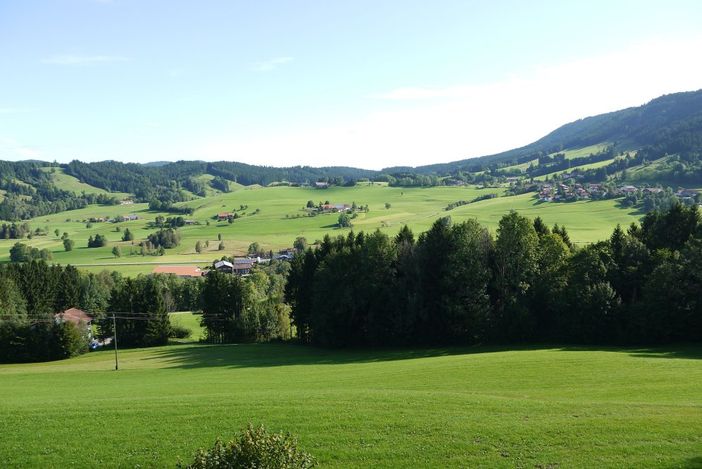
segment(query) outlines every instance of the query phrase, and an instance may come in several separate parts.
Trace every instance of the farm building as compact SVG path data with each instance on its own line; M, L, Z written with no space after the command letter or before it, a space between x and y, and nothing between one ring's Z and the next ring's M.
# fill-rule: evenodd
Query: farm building
M72 323L78 327L86 327L88 338L92 338L92 317L84 311L74 307L58 313L54 315L54 319L57 323L66 322Z

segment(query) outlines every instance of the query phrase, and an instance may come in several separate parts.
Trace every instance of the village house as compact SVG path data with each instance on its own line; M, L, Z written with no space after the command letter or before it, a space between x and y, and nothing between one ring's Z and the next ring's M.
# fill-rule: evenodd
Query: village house
M677 191L675 195L680 198L693 198L697 197L699 193L697 190L691 189L681 189Z
M224 273L233 273L234 269L234 265L230 262L225 260L222 260L215 262L213 266L216 271Z
M351 205L347 204L322 204L320 210L323 212L345 212L351 210Z
M223 221L227 220L233 216L231 212L220 212L222 213L218 213L217 216L218 221Z
M327 189L329 186L330 185L326 182L315 182L315 188L320 189Z
M213 264L213 268L219 272L236 274L242 276L250 274L255 264L262 261L260 257L254 258L235 258L232 262L224 260L217 261Z
M626 194L630 194L638 192L638 188L636 186L630 185L624 185L626 186L622 186L619 190L623 193Z
M240 263L235 263L233 266L233 270L234 274L240 275L242 276L250 274L254 266L254 262L244 262Z
M84 329L88 339L92 339L92 317L84 311L74 307L54 315L54 319L57 324L65 322L70 322L80 329Z

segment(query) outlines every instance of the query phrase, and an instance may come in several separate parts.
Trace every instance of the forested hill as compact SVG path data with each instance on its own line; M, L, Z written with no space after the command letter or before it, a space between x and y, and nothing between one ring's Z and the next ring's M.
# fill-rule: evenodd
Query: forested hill
M66 172L84 182L106 190L128 192L134 193L138 198L149 199L148 192L155 187L168 186L175 182L196 193L201 191L195 185L193 178L201 175L207 174L244 185L267 185L273 182L286 181L293 183L315 182L319 180L338 179L355 179L373 177L378 172L347 167L318 167L301 166L281 168L250 165L237 162L223 162L181 161L157 165L149 164L145 165L112 161L85 163L76 160L66 165Z
M392 168L376 171L345 167L322 167L296 166L280 168L224 161L220 162L185 161L142 164L107 161L88 163L75 160L67 164L46 163L34 161L14 162L0 161L0 220L18 220L80 207L93 203L119 203L118 199L130 195L137 201L154 203L154 208L161 210L172 208L174 203L190 199L194 196L205 196L213 190L227 192L233 187L231 183L268 185L275 182L287 182L297 184L325 181L338 185L351 184L362 178L384 181L396 186L425 186L465 182L486 183L504 182L506 176L520 177L525 180L555 172L593 163L607 163L580 176L589 182L604 182L615 175L621 180L633 177L624 171L657 162L634 176L640 180L697 185L702 182L702 90L662 96L644 105L579 120L563 126L530 145L494 155L414 168ZM585 150L590 146L601 148L590 155L569 159L563 152ZM503 169L516 164L530 166L526 170L513 168L509 174ZM633 151L631 155L621 155L622 151Z
M383 171L389 173L401 171L425 174L447 174L459 171L476 171L500 163L522 163L535 159L541 154L549 154L603 143L614 144L617 150L634 150L646 148L658 154L672 154L690 151L702 152L702 90L665 95L655 99L644 105L586 118L564 125L535 142L523 147L496 154L452 162L422 166L415 168L387 168Z

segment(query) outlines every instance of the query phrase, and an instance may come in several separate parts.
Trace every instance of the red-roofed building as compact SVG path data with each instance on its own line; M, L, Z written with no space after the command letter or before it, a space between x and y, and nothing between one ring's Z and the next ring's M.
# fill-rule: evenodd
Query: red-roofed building
M86 328L86 333L88 338L92 338L92 317L84 311L77 308L71 308L54 315L54 319L57 323L68 322L72 323L78 328L82 327Z
M153 269L153 274L172 274L182 278L186 278L201 277L203 274L202 270L196 266L158 266Z

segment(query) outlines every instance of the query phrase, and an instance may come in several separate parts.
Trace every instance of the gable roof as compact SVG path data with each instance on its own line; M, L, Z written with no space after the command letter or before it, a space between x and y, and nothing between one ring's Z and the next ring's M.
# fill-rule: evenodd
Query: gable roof
M230 262L225 260L221 260L216 262L215 261L214 267L217 269L219 269L223 267L232 268L233 268L233 264Z
M54 318L73 323L77 325L81 322L88 324L92 321L92 317L84 311L77 308L70 308L54 315Z

